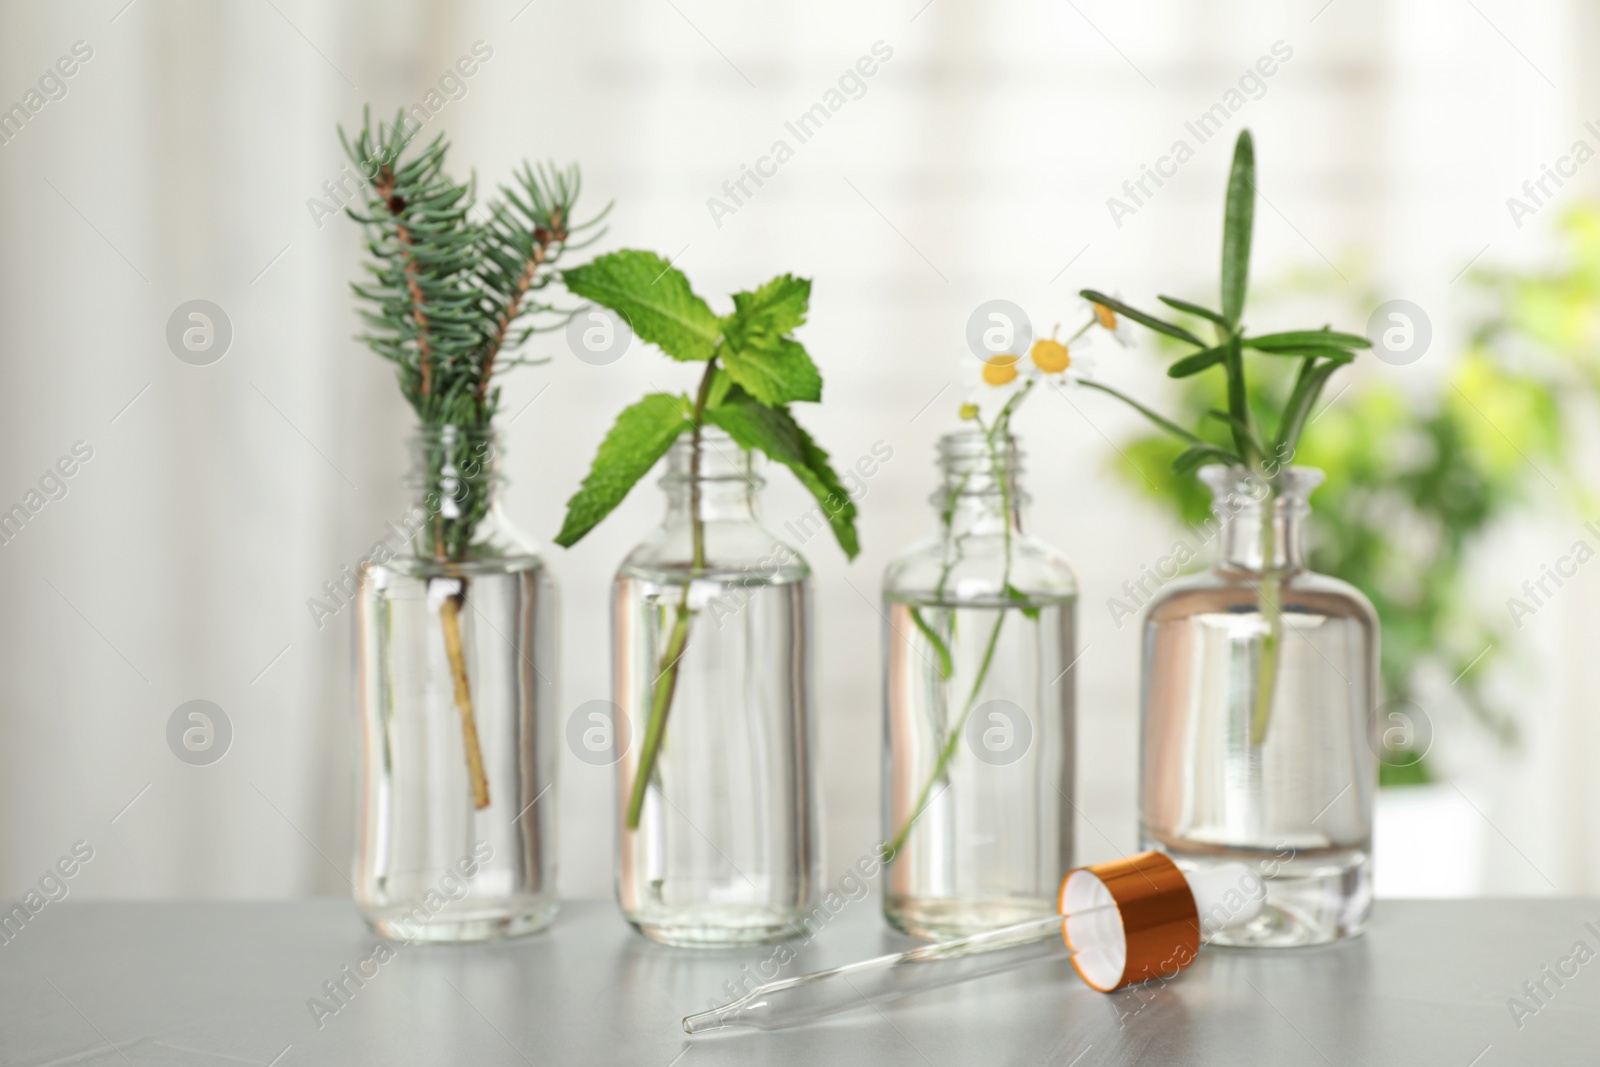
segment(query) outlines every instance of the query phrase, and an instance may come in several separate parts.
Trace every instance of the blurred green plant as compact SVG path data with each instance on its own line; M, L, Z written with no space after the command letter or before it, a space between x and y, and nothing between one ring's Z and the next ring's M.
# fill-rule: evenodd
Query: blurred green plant
M1428 676L1445 678L1462 707L1506 746L1519 739L1515 712L1493 698L1486 681L1511 648L1512 617L1493 599L1473 595L1472 554L1494 527L1531 507L1555 505L1592 516L1596 499L1574 470L1577 448L1572 407L1600 398L1600 205L1586 205L1569 212L1558 225L1565 252L1558 266L1539 272L1480 271L1470 277L1484 311L1458 355L1436 351L1411 367L1368 372L1313 413L1294 463L1321 468L1328 477L1314 499L1311 566L1354 584L1371 598L1382 625L1382 700L1416 700ZM1192 474L1175 474L1171 464L1187 445L1153 432L1118 446L1129 462L1115 461L1117 475L1164 505L1188 525L1209 516L1210 495ZM1191 424L1224 401L1224 384L1208 377L1183 380L1176 402ZM1292 384L1290 373L1259 374L1250 385L1249 405L1259 412L1277 410ZM1433 771L1421 752L1382 765L1380 783L1398 785L1432 781ZM1279 290L1279 300L1334 286L1318 275L1301 275ZM1430 375L1428 364L1446 360L1449 368ZM1220 430L1211 431L1219 446L1229 443Z

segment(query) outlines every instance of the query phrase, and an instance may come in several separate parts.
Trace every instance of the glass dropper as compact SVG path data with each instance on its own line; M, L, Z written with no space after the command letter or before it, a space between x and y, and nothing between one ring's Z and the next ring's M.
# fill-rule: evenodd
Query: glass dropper
M1104 992L1153 977L1169 977L1193 961L1200 941L1213 930L1250 921L1259 915L1264 894L1259 875L1241 864L1226 863L1198 872L1182 872L1160 853L1148 853L1071 872L1062 882L1060 914L762 985L726 1006L686 1017L682 1024L689 1035L725 1028L781 1029L868 1004L875 1004L1016 968L1043 959L1069 959L1085 982Z
M766 983L727 1006L684 1018L684 1030L691 1034L729 1027L780 1029L868 1003L878 1003L1018 967L1037 960L1062 957L1062 915L1052 916L796 977Z

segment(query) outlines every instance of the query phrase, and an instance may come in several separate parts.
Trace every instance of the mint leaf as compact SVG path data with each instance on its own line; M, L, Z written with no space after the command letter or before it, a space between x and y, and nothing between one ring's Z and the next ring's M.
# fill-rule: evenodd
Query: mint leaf
M711 384L707 394L707 405L713 407L721 404L734 384L733 380L728 374L725 369L720 366L714 369Z
M735 311L723 320L724 342L717 352L730 377L760 403L773 406L799 401L814 402L821 401L821 375L804 348L787 335L805 322L810 292L810 281L782 274L754 291L734 294Z
M785 274L776 277L753 292L742 292L732 295L736 310L731 317L730 335L736 327L742 337L749 338L764 335L774 339L791 333L806 321L811 282Z
M820 373L802 345L790 339L774 339L769 347L735 347L729 342L719 348L718 355L730 378L760 403L773 407L796 401L820 402L822 382Z
M623 250L602 256L585 265L563 271L562 279L570 292L617 312L625 318L638 337L661 348L670 357L686 361L705 361L713 357L723 324L702 299L693 293L685 276L656 254L637 250Z
M854 524L856 513L855 505L829 464L827 455L795 421L786 408L764 406L740 389L731 390L721 406L705 409L705 418L728 433L740 447L750 450L759 449L772 459L789 467L818 501L847 557L853 559L860 550Z
M564 524L554 541L563 547L571 547L620 504L631 489L656 463L680 434L692 427L693 406L686 397L652 393L623 411L601 444L588 474L577 493L568 502Z

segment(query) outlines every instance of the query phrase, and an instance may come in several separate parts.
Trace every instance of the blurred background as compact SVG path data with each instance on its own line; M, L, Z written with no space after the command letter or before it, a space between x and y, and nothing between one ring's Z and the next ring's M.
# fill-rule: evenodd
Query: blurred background
M26 512L0 535L0 895L15 899L79 839L96 849L73 891L95 897L273 897L346 892L353 814L350 612L318 621L308 606L403 515L408 413L384 364L352 340L359 231L337 213L344 162L335 127L417 104L454 142L453 169L493 187L523 158L581 163L590 207L616 201L604 247L645 247L673 258L711 299L787 270L816 279L804 340L827 378L826 404L801 416L839 462L893 448L862 503L863 555L851 566L824 538L813 541L827 850L833 876L878 839L880 573L891 556L934 529L932 449L972 384L967 319L984 300L1014 301L1041 331L1080 320L1085 285L1149 306L1158 291L1210 302L1217 274L1225 169L1238 128L1255 131L1260 182L1251 327L1326 323L1358 333L1388 300L1414 304L1429 338L1408 364L1364 358L1329 390L1302 459L1324 467L1319 565L1362 585L1385 613L1385 726L1400 731L1379 808L1376 879L1384 896L1600 892L1599 582L1575 542L1600 550L1595 471L1600 218L1593 208L1600 144L1600 10L1574 0L1296 0L1286 3L908 0L744 5L717 0L502 0L444 5L408 0L112 0L0 6L0 248L0 509ZM1168 448L1108 397L1041 393L1020 414L1033 528L1077 560L1080 577L1079 861L1094 862L1134 848L1139 632L1107 603L1182 537L1196 498L1163 474ZM606 367L580 362L556 333L530 346L550 363L505 378L509 509L545 545L615 411L649 389L687 387L686 371L639 344ZM613 569L663 506L652 479L576 550L548 552L563 589L563 707L606 696L607 593ZM563 895L608 896L613 852L612 772L565 755L559 798ZM1090 349L1094 374L1176 411L1207 404L1171 385L1146 335L1134 350ZM232 733L222 760L197 767L173 757L166 726L177 706L198 698L221 708ZM173 312L194 299L214 303L229 331L223 358L195 366L168 341ZM879 66L804 145L786 130L865 55ZM707 204L782 138L795 156L730 214ZM810 506L792 478L773 476L765 500L774 530ZM1127 192L1182 139L1193 153L1164 183ZM1547 566L1571 573L1528 598Z

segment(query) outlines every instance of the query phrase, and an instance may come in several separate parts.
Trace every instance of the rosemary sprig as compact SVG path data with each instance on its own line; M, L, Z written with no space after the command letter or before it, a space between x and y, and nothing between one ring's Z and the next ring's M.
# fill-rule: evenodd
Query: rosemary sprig
M1263 576L1258 590L1267 631L1262 640L1250 718L1250 741L1257 747L1265 742L1276 687L1282 637L1281 586L1284 575L1283 561L1276 559L1275 515L1278 492L1276 474L1293 460L1310 413L1332 374L1355 358L1356 350L1371 347L1367 338L1325 328L1246 336L1242 319L1247 297L1256 187L1253 139L1246 129L1237 138L1226 197L1221 272L1221 312L1173 297L1158 296L1165 305L1210 323L1216 343L1209 344L1189 329L1132 307L1093 289L1081 290L1081 295L1108 313L1119 314L1194 348L1171 365L1168 376L1182 379L1221 365L1226 376L1227 410L1208 414L1227 427L1231 445L1207 440L1107 386L1091 381L1083 382L1129 404L1163 430L1190 446L1174 460L1173 469L1185 475L1210 462L1247 468L1267 486L1261 541ZM1278 416L1274 435L1266 437L1250 406L1245 357L1246 350L1272 358L1297 358L1302 362L1297 379Z

